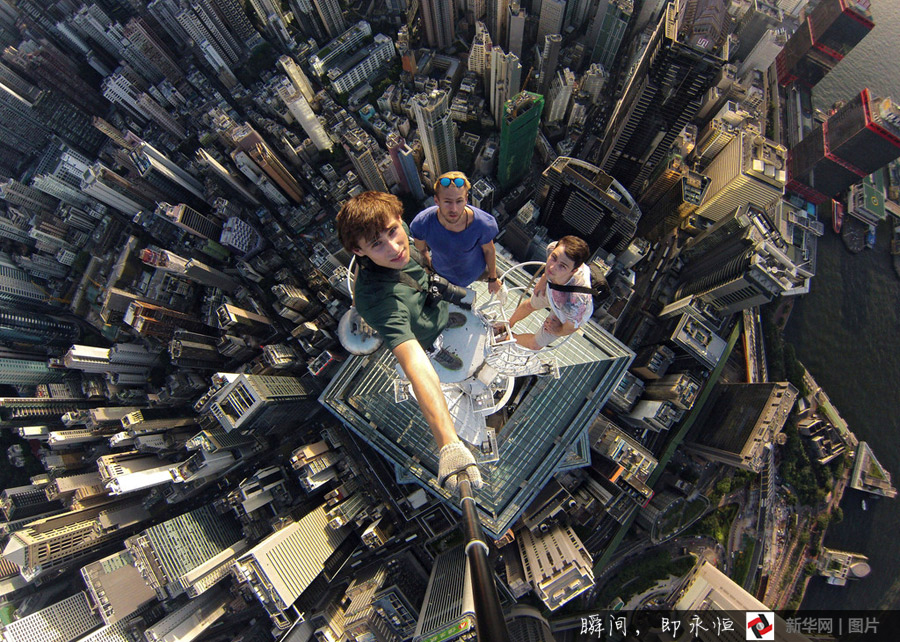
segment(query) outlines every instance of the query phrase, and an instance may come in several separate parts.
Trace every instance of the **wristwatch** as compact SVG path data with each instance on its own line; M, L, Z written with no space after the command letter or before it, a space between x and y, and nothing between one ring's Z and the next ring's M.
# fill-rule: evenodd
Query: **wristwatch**
M487 282L495 282L499 279L496 277L489 277L488 279L487 277Z

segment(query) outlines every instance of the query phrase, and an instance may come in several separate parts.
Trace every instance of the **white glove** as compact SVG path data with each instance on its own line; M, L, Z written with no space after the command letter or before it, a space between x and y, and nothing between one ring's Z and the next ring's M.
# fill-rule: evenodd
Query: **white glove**
M479 489L482 485L481 475L474 458L472 454L461 441L456 441L442 447L440 451L438 481L439 486L448 490L451 494L455 494L457 490L459 473L466 471L473 489Z

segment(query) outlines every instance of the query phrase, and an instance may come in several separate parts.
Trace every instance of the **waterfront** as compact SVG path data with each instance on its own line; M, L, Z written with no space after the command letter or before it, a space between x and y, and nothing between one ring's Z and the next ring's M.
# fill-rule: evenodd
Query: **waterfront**
M879 460L892 474L896 483L900 475L900 419L896 412L897 384L900 379L900 353L897 349L897 311L900 307L900 282L893 271L888 251L889 229L885 223L880 229L876 248L853 256L843 245L839 236L828 230L819 245L818 274L813 281L811 293L797 302L787 327L787 337L796 347L798 356L823 388L858 438L869 442ZM828 585L819 577L810 582L803 608L893 608L900 604L900 564L896 534L900 526L900 502L848 490L841 504L844 514L843 522L829 527L825 540L826 547L862 553L869 556L873 571L869 577L842 588ZM862 498L867 499L868 512L861 509Z
M820 240L817 272L810 294L798 300L787 328L786 336L796 347L798 356L819 382L858 438L869 442L880 462L893 474L895 483L900 479L900 417L895 410L900 369L897 312L900 307L900 282L894 273L889 253L890 227L886 222L879 227L876 248L851 256L826 220L826 235ZM850 489L841 504L845 516L842 523L828 527L825 546L868 554L873 571L869 577L842 588L828 585L819 577L810 582L803 608L900 608L900 546L896 534L900 528L900 500L880 499ZM900 100L900 72L892 56L883 54L896 49L900 27L900 3L876 0L871 4L876 27L815 89L815 105L825 109L838 99L846 100L866 86L876 94ZM861 500L866 498L868 510L862 511Z

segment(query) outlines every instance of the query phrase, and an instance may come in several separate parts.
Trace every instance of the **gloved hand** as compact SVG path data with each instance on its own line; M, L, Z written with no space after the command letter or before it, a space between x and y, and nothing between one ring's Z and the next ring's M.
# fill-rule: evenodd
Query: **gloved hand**
M464 471L467 473L473 489L479 489L483 484L479 470L472 454L461 441L455 441L441 448L439 458L438 484L452 494L456 493L458 485L458 474Z

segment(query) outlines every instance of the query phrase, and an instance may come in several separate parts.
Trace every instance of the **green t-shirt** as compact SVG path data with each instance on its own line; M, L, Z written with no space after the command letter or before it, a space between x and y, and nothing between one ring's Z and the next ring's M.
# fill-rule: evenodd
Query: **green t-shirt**
M434 342L447 325L449 317L448 303L442 301L436 305L429 305L426 301L428 278L424 269L412 258L402 270L394 270L376 265L368 259L363 259L355 287L355 306L360 315L383 337L388 348L392 350L401 344L416 338L426 351L431 349ZM404 272L423 287L421 293L399 279L399 271Z

